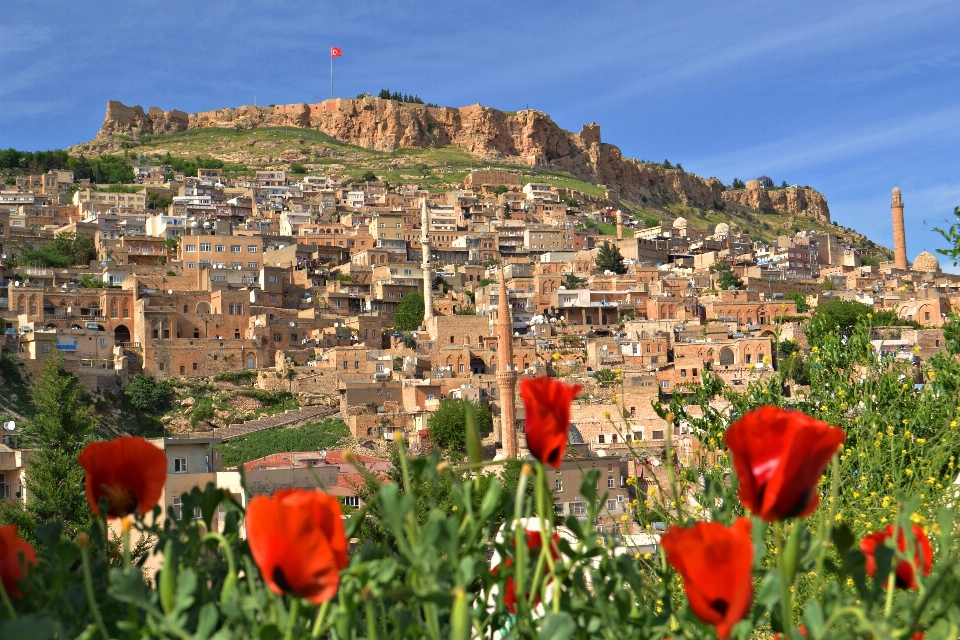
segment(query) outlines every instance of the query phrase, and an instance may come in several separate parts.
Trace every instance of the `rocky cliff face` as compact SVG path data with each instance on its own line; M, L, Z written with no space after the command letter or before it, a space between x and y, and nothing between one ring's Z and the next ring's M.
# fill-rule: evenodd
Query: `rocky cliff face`
M723 200L759 208L770 207L829 221L829 214L824 196L810 189L726 192L717 178L704 179L696 175L624 158L616 146L602 143L598 124L587 124L578 134L561 129L547 114L534 110L505 112L480 105L457 108L436 108L368 97L362 99L335 99L316 104L277 105L272 107L247 106L188 114L151 107L145 114L141 106L129 107L111 100L97 139L104 141L119 133L133 136L211 127L245 130L260 127L285 126L314 128L344 142L380 151L453 145L486 159L558 169L611 189L614 201L619 198L636 203L670 201L692 206L708 207Z
M758 209L773 209L815 218L824 222L830 222L830 213L825 197L814 189L799 187L777 188L762 188L755 179L746 183L746 188L741 190L732 190L723 192L723 200Z

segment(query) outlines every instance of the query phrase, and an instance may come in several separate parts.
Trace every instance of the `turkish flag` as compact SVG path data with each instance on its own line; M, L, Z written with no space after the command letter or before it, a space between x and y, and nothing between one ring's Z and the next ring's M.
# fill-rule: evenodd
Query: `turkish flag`
M341 49L338 47L331 47L331 58L335 58L343 56L342 55Z

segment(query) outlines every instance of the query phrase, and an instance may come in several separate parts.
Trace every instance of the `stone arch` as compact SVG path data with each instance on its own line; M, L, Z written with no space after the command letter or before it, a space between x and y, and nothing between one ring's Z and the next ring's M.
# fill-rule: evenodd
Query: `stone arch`
M209 303L205 301L201 301L196 304L196 313L200 314L203 313L211 313L211 307Z
M736 359L735 352L729 347L724 347L720 350L719 357L719 363L722 365L731 365L736 363Z
M245 365L246 369L256 369L256 356L254 352L248 352L245 356Z
M119 343L130 342L131 338L131 334L129 329L123 324L116 326L114 330L115 342Z

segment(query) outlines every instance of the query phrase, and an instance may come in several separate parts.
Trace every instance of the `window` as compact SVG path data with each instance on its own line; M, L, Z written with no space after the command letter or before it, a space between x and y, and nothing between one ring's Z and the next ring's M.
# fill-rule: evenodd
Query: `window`
M687 378L687 373L686 369L682 369L681 372L681 377L685 378L686 376Z
M652 431L652 439L655 440L663 440L664 438L664 431L662 430L654 430L656 431Z
M280 333L275 333L274 336L274 341L278 343L282 342L282 334Z
M607 487L610 488L615 488L615 480L613 475L609 475L608 478L607 483Z
M178 521L182 519L182 497L178 496L173 498L173 504L174 518Z
M298 340L298 334L296 333L291 333L290 335L290 339L291 343L296 343Z
M571 512L576 516L581 516L586 514L586 510L584 504L578 500L571 504Z
M240 253L241 251L241 246L239 245L231 245L230 249L232 253Z
M277 294L269 294L269 301L274 303L278 301Z
M347 370L348 368L348 363L345 359L343 362L343 370Z
M270 277L269 275L268 281L271 283L276 283L277 281L277 276L271 275Z
M258 263L256 262L248 262L248 268L254 269L258 268Z
M231 268L237 270L242 269L242 262L231 262Z
M185 251L190 253L194 253L198 250L197 249L196 245L185 245Z
M359 497L354 495L355 496L344 496L343 501L345 505L355 508L359 508Z
M600 444L604 444L605 442L605 436L604 434L600 434L599 436L598 434L598 443Z
M359 362L360 361L356 360L354 362L354 369L357 370L359 369Z
M51 351L51 347L49 343L43 343L42 348L42 353L50 353Z
M228 314L230 315L234 315L235 313L235 307L234 303L230 302L228 306Z
M198 363L194 362L193 364L192 362L192 369L193 371L197 371L198 369Z
M752 355L750 354L746 354L746 363L751 363L752 357Z
M563 489L562 483L562 479L558 476L555 480L555 490L558 491L562 491Z
M630 410L630 414L631 416L635 416L636 414L636 407L631 407Z
M608 499L607 502L607 510L610 511L614 511L617 507L617 503L615 499Z
M183 458L174 458L174 473L187 473L187 460L184 456Z
M236 306L236 314L238 315L242 315L243 311L243 304L241 303L237 303Z
M662 381L661 382L661 388L665 389L669 388L670 384L668 380L664 380Z
M195 262L187 262L186 264L186 268L189 269L196 269L197 267L197 263Z
M258 253L259 249L260 248L256 245L249 245L248 244L247 249L249 253Z
M215 275L211 277L211 280L217 282L226 282L228 278L224 275Z
M226 248L225 249L225 245L216 245L215 248L216 252L225 252Z
M200 243L200 252L210 252L211 250L211 243Z

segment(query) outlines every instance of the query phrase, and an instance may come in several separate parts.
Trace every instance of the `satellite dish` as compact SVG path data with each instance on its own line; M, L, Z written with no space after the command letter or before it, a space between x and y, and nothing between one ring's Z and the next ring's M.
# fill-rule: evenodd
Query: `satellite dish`
M333 326L335 327L333 328L337 328L339 327L339 323L335 322Z
M168 295L172 295L173 291L172 289L168 289Z
M101 261L100 264L101 267L105 267L107 264L107 262L105 261Z
M296 325L296 323L292 321L288 323L290 327L295 327Z
M324 449L319 452L320 456L320 457L325 459L327 456L327 451Z
M16 429L16 425L15 421L7 421L3 423L3 429L8 431L12 431Z

